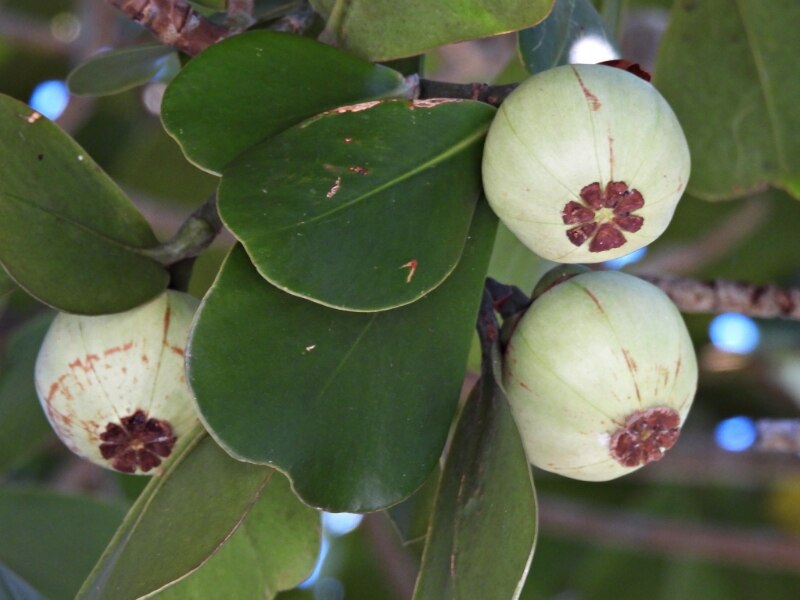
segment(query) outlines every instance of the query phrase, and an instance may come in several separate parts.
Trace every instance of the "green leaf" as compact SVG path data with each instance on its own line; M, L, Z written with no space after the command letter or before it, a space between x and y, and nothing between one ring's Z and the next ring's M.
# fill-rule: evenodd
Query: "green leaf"
M441 0L434 2L427 0L407 0L400 2L393 0L312 0L312 6L327 18L327 35L344 49L370 60L387 60L419 54L442 45L522 29L542 21L549 12L554 0Z
M25 581L17 575L2 563L0 563L0 600L47 600Z
M800 197L796 184L800 174L800 81L797 77L796 58L800 53L800 38L797 34L797 24L800 20L800 4L795 0L680 0L675 2L670 26L665 35L656 68L655 83L672 106L684 128L692 155L692 173L687 192L705 199L718 200L744 196L767 185L781 187Z
M275 472L263 493L236 532L208 562L190 576L156 595L159 600L205 600L209 598L258 598L266 600L273 599L278 591L292 588L304 580L313 570L320 548L320 520L318 512L302 504L291 490L288 479Z
M415 600L465 599L500 600L518 598L532 558L537 534L537 514L535 494L529 466L519 433L504 395L491 375L484 375L470 395L462 411L444 467L414 596Z
M53 313L48 313L30 321L22 326L9 337L0 366L0 473L28 458L42 447L46 441L53 439L53 432L45 417L37 396L33 380L34 366L39 348L53 318Z
M360 512L387 507L413 492L435 467L455 411L480 294L497 222L485 203L478 204L466 249L456 270L440 287L413 304L387 312L366 314L337 311L283 293L260 277L241 247L235 247L201 308L189 346L188 373L202 416L210 431L230 453L244 460L272 464L289 474L295 490L308 504L333 511Z
M311 116L338 106L401 94L405 88L402 76L389 68L374 65L328 46L301 36L263 31L255 31L232 37L212 46L189 62L168 87L162 103L162 118L165 128L178 141L188 159L205 170L218 174L240 152Z
M16 287L12 279L0 265L0 302L16 288Z
M20 286L41 301L63 311L84 314L112 313L130 309L149 300L165 288L168 277L162 266L139 253L139 249L154 246L157 242L148 224L123 193L77 144L54 124L22 103L0 94L0 162L4 169L0 184L0 263Z
M544 21L532 28L526 29L519 33L519 44L520 54L529 73L537 73L561 65L570 63L569 53L574 44L585 38L592 38L606 43L610 49L616 50L614 42L607 35L602 17L597 12L590 0L556 0L552 11Z
M242 154L224 172L219 191L219 211L224 222L245 247L257 270L270 282L289 293L335 308L358 311L378 311L413 302L440 284L454 269L462 252L480 189L480 162L482 142L495 111L483 103L454 101L428 102L390 101L361 106L346 112L334 111L311 119Z
M147 83L163 70L168 69L177 72L180 66L177 54L172 47L160 44L144 44L137 46L107 51L93 56L74 69L70 74L67 81L71 93L79 95L92 95L97 96L115 94Z
M25 580L36 586L37 590L52 600L73 598L81 582L97 559L124 515L124 510L121 506L77 496L70 496L34 489L16 489L7 487L0 490L0 561Z
M199 567L213 555L240 524L274 474L272 469L237 462L230 458L198 427L195 433L189 435L162 475L153 477L130 511L76 597L82 599L103 599L138 598L179 580Z
M501 223L498 230L488 272L489 276L501 282L521 288L525 293L530 294L533 290L536 283L544 274L556 265L554 262L541 258L525 246L519 240L506 226Z

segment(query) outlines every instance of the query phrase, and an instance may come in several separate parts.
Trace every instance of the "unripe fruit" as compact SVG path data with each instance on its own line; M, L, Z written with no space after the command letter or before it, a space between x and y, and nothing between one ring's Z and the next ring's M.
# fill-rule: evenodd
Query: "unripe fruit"
M54 320L42 344L35 368L36 389L46 415L58 436L73 452L102 466L126 473L149 473L171 454L177 439L188 432L197 420L196 408L184 376L184 352L192 320L199 301L187 294L169 290L148 303L123 313L90 317L61 313Z
M504 387L531 463L545 470L581 480L599 481L616 478L661 457L675 442L694 398L697 381L697 365L692 343L680 313L660 289L633 276L615 272L591 272L575 276L542 294L525 313L506 347L503 370Z
M631 252L654 241L666 228L689 179L690 163L688 145L673 111L652 85L627 71L604 65L568 65L542 72L525 81L503 101L488 132L483 157L483 185L490 204L503 223L527 246L541 257L559 262L586 263L605 261Z

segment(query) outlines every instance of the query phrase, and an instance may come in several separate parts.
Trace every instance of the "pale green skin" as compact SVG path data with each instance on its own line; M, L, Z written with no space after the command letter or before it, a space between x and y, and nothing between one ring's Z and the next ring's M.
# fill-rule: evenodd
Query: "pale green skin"
M131 415L138 409L144 410L148 417L168 421L177 439L189 432L197 420L197 411L185 377L184 352L193 317L199 301L187 294L169 290L146 304L126 312L100 316L84 316L61 313L54 320L42 344L35 367L36 390L45 413L58 436L71 451L103 467L112 468L109 461L103 458L99 449L101 435L109 423L119 424L120 418Z
M690 408L697 386L697 363L691 340L680 314L666 295L656 287L635 277L617 272L591 272L574 277L556 286L538 298L520 321L509 342L504 358L503 383L530 462L542 469L580 480L599 481L609 480L641 468L624 466L610 455L609 440L631 413L656 407L670 407L679 413L682 425Z
M666 229L689 179L690 157L685 136L671 108L651 84L624 70L600 65L569 65L548 70L526 80L502 102L488 133L483 154L483 185L490 204L498 216L521 241L539 256L553 261L569 263L591 263L609 260L629 253L652 242ZM579 193L584 186L598 181L603 188L610 181L625 181L631 189L638 189L644 197L644 207L634 213L644 218L644 224L637 233L623 232L627 242L618 248L599 252L589 252L589 241L577 247L568 240L566 230L574 226L562 223L562 211L569 201L580 201Z

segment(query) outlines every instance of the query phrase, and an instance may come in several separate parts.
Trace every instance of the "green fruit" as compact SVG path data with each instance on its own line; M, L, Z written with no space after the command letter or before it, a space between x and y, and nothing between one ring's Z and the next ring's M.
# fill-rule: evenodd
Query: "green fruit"
M530 462L545 470L581 480L601 481L616 478L661 457L676 441L695 394L698 371L692 343L680 313L665 294L656 287L633 276L617 272L592 272L574 276L543 293L520 320L507 346L504 358L503 383Z
M59 437L73 452L104 467L123 472L140 474L150 472L171 454L177 440L189 431L197 421L195 405L184 375L185 349L193 317L199 301L187 294L169 290L148 303L126 312L100 316L84 316L62 313L55 318L42 344L35 368L35 380L38 396L48 419Z
M483 162L483 183L488 200L497 215L524 244L543 258L566 263L588 263L604 261L625 255L655 240L666 229L690 176L690 159L687 141L673 112L653 85L624 70L602 65L569 65L548 70L526 80L503 101L492 123L486 139Z

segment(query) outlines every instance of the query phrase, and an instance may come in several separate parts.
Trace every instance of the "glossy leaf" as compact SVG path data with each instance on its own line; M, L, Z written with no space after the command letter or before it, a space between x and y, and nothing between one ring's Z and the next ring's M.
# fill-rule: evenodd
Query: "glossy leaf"
M124 507L83 497L58 494L45 490L0 488L0 561L51 600L72 599L81 582L97 559L124 515Z
M561 65L570 64L570 51L573 45L589 37L593 42L607 45L610 50L615 50L615 45L606 32L604 22L590 0L556 0L551 12L545 20L534 27L519 32L519 44L520 54L529 73L537 73Z
M233 461L199 428L189 435L161 476L153 477L130 511L77 596L82 599L100 599L139 598L178 580L199 567L215 553L242 521L275 472L271 469Z
M275 471L266 488L241 525L220 550L206 564L183 580L155 595L160 600L205 600L209 598L258 598L266 600L273 599L278 591L292 588L304 580L313 570L320 548L320 520L318 512L302 504L291 490L288 480Z
M492 376L485 376L472 391L462 412L444 467L414 596L415 600L463 599L505 600L518 598L532 559L537 530L536 500L529 466L518 431L505 398Z
M4 169L0 184L0 263L20 286L41 301L63 311L84 314L112 313L130 309L148 300L163 290L167 282L167 273L161 265L139 253L139 249L154 246L157 242L148 224L118 187L105 175L84 150L49 120L14 99L0 95L0 162Z
M168 87L162 103L162 118L165 128L178 142L189 160L205 170L218 173L241 152L310 116L338 106L401 94L404 88L403 78L398 73L380 65L374 65L333 48L301 36L263 31L255 31L232 37L212 46L190 61Z
M692 171L688 192L706 199L725 199L743 196L767 185L781 187L800 197L796 183L800 177L800 81L797 77L796 59L800 52L800 40L796 26L800 19L800 4L795 0L704 0L682 0L675 3L670 26L663 41L655 73L655 83L674 109L685 131L692 155Z
M174 48L160 44L144 44L137 46L107 51L93 56L81 64L70 73L67 82L71 93L79 95L92 95L97 96L115 94L147 83L165 69L172 68L176 73L179 68L179 61Z
M51 312L29 322L22 326L9 337L0 362L0 473L31 456L48 440L52 440L54 435L41 407L34 386L33 375L36 358L43 339L53 317Z
M407 0L400 2L393 0L312 0L312 5L327 18L327 36L345 49L370 60L387 60L419 54L442 45L521 29L532 26L546 17L554 0L441 0L434 2L427 0Z
M0 600L47 600L28 583L0 562Z
M290 475L296 492L310 505L333 511L355 512L373 510L392 504L413 492L436 465L454 414L496 222L486 203L479 203L465 251L456 270L440 287L411 305L385 312L368 314L337 311L283 293L260 278L241 246L234 249L201 307L189 346L188 373L202 416L210 431L231 454L245 460L273 464Z
M290 293L335 308L359 311L378 311L413 302L440 284L454 268L462 252L480 189L480 161L483 139L495 111L484 103L455 101L433 102L390 101L357 107L348 112L333 111L300 124L241 155L224 172L219 191L219 211L224 222L245 247L256 268L269 282Z

